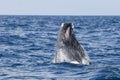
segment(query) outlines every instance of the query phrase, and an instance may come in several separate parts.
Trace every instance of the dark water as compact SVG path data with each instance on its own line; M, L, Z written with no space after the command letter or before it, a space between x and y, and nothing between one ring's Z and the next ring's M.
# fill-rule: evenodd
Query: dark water
M120 80L120 16L91 16L93 17L87 16L0 16L0 80L57 80L109 80ZM55 45L57 37L57 33L61 24L61 22L73 22L75 26L74 32L75 32L77 39L82 45L83 46L90 57L92 64L88 66L84 65L78 65L66 63L58 64L52 64L51 61L55 52Z

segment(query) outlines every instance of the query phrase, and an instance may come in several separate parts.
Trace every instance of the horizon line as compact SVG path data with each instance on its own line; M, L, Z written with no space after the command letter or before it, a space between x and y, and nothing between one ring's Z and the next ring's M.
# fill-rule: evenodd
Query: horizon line
M57 14L0 14L0 16L120 16L120 15L109 15L97 14L92 14L88 15L84 14L86 15L80 15L82 14L78 15L74 15L68 14L69 15L65 14L66 15L62 14L63 15Z

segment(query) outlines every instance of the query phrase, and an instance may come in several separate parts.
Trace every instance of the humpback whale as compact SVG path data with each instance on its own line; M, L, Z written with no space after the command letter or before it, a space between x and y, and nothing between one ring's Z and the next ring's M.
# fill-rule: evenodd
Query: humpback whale
M88 65L90 64L90 60L87 54L83 48L79 43L76 38L73 31L74 26L73 23L62 23L60 28L58 32L58 34L56 46L56 52L54 56L53 63L59 63L66 62L76 64L84 64Z

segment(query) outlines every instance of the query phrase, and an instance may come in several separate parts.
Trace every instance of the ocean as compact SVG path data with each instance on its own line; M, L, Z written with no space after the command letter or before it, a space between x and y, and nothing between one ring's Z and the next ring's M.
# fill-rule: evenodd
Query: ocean
M0 80L120 80L120 16L24 16L18 16L10 15L12 16L5 15L1 15L0 18ZM84 48L89 56L91 60L91 65L74 64L66 63L61 63L55 64L51 63L55 53L55 46L57 38L57 33L59 29L62 22L70 22L74 24L74 32L78 41Z

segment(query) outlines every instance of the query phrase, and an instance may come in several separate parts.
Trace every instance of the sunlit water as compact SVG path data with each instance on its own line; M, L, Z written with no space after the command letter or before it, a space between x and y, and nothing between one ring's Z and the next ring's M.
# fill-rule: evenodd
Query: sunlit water
M0 80L53 80L104 80L120 80L120 17L118 16L91 16L93 17L87 16L0 16ZM66 63L58 64L52 64L51 61L53 58L55 51L55 45L57 38L57 33L59 29L62 22L71 22L75 24L74 32L78 41L84 48L88 54L91 60L92 64L88 66L84 65L78 65Z

